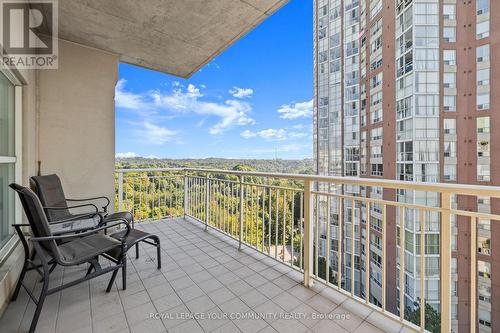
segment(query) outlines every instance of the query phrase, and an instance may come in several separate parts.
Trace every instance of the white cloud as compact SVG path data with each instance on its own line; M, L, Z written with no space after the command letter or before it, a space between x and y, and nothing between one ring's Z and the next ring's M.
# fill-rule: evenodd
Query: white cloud
M138 156L135 152L124 152L122 153L117 153L115 154L115 158L134 158Z
M232 127L253 124L256 122L249 115L252 109L251 104L239 100L229 99L222 102L217 102L207 101L199 88L192 84L189 84L186 89L182 86L177 86L169 93L165 93L158 91L153 91L140 94L135 94L125 90L125 81L121 80L117 85L116 93L117 99L117 107L121 107L134 110L140 109L153 111L153 114L159 111L178 113L193 113L205 116L218 118L217 122L208 129L211 134L218 134Z
M248 98L252 96L254 92L254 90L250 88L244 88L236 87L236 86L229 90L229 92L233 97L238 98Z
M158 144L160 145L173 140L178 132L153 124L148 121L145 121L142 128L137 130L136 131L137 136L142 139L142 140L151 144Z
M125 88L126 80L120 79L117 84L115 90L115 99L116 107L135 110L140 110L148 108L148 103L145 99L144 96L130 92L126 91Z
M312 116L313 110L313 100L308 101L283 105L278 109L278 113L280 113L280 118L285 119L295 119L303 117L308 117Z
M293 139L307 137L308 135L307 133L297 132L290 132L285 129L275 129L271 128L266 130L256 131L246 130L240 133L241 136L246 139L254 138L258 137L268 141L276 141L288 139Z

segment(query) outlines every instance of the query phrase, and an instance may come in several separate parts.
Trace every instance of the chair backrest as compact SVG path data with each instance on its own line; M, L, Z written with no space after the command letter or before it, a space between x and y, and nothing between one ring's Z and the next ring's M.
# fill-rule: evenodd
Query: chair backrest
M47 237L52 236L52 234L47 218L40 201L35 193L30 189L14 183L8 185L18 193L20 199L25 213L27 217L32 233L34 237ZM56 257L59 253L57 245L55 241L47 241L41 242L41 246L53 256Z
M38 196L41 202L44 207L55 207L68 208L65 195L60 178L55 174L50 175L38 176L34 176L30 178L30 182L33 189ZM71 215L70 211L67 209L63 209L59 210L45 210L45 212L49 221L61 220Z

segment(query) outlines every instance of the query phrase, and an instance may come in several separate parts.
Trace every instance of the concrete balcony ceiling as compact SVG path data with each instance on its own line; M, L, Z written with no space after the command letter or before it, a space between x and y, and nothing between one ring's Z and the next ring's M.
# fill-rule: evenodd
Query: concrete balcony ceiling
M59 34L60 38L117 54L123 62L187 78L271 15L288 1L286 0L152 0L147 1L125 0L59 0Z

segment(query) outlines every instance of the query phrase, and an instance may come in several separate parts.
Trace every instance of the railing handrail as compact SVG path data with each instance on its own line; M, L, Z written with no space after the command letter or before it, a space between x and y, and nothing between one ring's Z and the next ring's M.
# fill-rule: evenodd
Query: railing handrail
M244 171L198 168L136 168L134 169L118 169L114 172L121 173L144 172L196 172L250 176L287 179L306 181L310 181L334 183L345 185L357 185L377 187L381 187L389 189L401 189L444 193L444 192L461 195L482 196L500 198L500 186L474 185L467 184L433 183L405 181L386 179L375 179L355 177L328 176L282 173L271 173L255 171Z

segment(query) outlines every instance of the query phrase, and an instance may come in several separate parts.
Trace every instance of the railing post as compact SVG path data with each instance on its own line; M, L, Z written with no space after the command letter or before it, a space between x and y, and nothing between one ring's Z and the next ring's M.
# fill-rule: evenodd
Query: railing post
M441 207L442 211L441 216L441 225L440 232L441 230L440 249L440 290L441 324L441 333L449 333L451 330L451 285L450 281L451 277L451 225L450 219L451 215L450 211L451 207L451 192L441 192Z
M186 218L188 211L188 178L186 172L184 174L184 218Z
M240 176L240 180L239 187L240 191L239 192L240 196L239 211L240 209L239 220L239 250L243 249L242 248L243 227L244 207L244 189L243 191L244 176Z
M314 209L314 205L312 193L312 182L309 180L305 180L304 183L304 248L304 286L309 287L313 286L313 281L312 277L313 273L313 231Z
M118 175L118 211L122 211L124 210L123 203L123 172L119 172Z
M209 219L209 193L210 180L208 172L206 175L205 195L205 231L209 230L208 229Z

